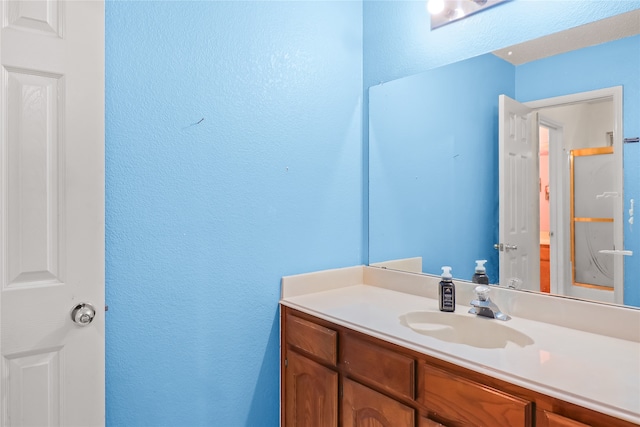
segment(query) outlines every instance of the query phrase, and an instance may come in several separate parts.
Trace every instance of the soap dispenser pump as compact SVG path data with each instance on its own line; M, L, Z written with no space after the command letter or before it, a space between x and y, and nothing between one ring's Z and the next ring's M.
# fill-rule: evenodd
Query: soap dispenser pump
M439 310L446 312L455 312L455 286L453 282L452 283L451 267L447 266L442 267L443 272L442 273L441 280L439 283Z
M489 285L489 279L486 273L486 269L484 265L488 260L476 260L475 274L473 275L472 280L473 283L484 285Z

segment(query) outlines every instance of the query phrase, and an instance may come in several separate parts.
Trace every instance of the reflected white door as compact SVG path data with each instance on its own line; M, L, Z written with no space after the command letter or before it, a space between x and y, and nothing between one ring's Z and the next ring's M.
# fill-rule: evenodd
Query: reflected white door
M6 426L104 426L104 3L100 1L17 0L3 1L0 10L0 211L0 371L2 382L0 389L0 425ZM71 319L71 309L78 303L91 303L97 312L91 323L82 327Z
M537 115L532 113L532 109L504 95L499 96L499 204L500 285L507 285L511 278L522 279L522 289L539 290L540 265L539 236L538 163L538 134Z

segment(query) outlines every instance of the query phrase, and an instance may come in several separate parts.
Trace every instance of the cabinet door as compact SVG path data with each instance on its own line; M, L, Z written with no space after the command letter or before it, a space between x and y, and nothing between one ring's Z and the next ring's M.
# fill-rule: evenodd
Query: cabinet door
M413 409L395 400L345 377L343 386L342 427L414 427L415 423Z
M287 354L287 363L285 375L285 412L284 427L337 427L338 401L338 373L331 370L290 350Z

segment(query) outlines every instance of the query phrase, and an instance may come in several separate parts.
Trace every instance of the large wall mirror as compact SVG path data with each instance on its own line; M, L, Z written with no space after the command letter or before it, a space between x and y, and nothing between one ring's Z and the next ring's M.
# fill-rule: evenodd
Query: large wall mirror
M443 265L453 266L453 277L470 280L474 272L475 260L485 260L491 283L527 290L640 307L640 221L633 219L640 200L640 145L637 141L640 130L640 9L369 88L369 265L439 275Z

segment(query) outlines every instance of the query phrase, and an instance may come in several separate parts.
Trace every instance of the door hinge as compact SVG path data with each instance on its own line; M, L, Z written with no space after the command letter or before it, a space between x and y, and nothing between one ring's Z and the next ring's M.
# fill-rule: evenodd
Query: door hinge
M288 367L288 359L285 358L284 362L284 366L287 367Z

